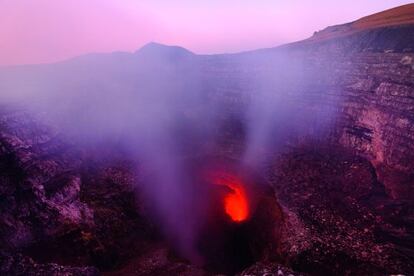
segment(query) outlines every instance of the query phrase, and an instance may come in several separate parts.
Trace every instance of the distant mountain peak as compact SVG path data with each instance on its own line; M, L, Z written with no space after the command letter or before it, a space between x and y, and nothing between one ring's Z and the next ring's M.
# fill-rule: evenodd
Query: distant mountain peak
M177 58L189 56L194 55L192 52L182 47L178 46L171 46L158 43L154 42L151 42L146 44L138 50L135 53L139 55L152 56L158 57Z

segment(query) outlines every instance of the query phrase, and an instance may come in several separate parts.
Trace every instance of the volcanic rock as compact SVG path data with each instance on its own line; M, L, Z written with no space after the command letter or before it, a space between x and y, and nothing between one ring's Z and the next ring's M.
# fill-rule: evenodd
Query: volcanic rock
M56 235L62 234L80 225L87 227L93 225L93 213L88 206L80 201L80 178L75 169L79 164L79 160L72 156L66 145L62 143L56 135L45 127L31 119L29 115L19 110L11 110L7 112L3 111L1 117L0 135L1 197L5 200L1 201L0 223L2 248L16 249L29 244L37 240L44 240Z
M4 253L0 253L0 273L3 275L28 275L32 276L51 275L79 276L95 276L99 275L99 271L92 267L75 267L63 266L51 263L52 264L38 264L28 257L25 257L19 254L12 256L8 255Z

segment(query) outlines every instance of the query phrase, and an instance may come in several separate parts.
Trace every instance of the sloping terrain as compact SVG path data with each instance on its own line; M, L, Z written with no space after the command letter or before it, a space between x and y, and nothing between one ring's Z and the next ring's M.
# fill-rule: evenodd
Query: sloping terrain
M315 33L313 37L310 38L310 40L320 40L329 39L341 36L344 36L358 32L371 29L388 27L395 26L409 25L414 24L414 4L409 4L407 5L401 6L365 17L350 23L328 27L321 31Z

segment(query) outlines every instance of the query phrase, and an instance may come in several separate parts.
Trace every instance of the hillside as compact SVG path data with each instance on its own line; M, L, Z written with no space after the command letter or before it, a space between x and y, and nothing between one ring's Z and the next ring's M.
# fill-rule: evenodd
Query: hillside
M334 26L330 26L321 31L315 33L309 40L321 40L333 38L347 35L366 30L374 29L383 27L387 27L407 25L414 24L414 3L394 8L381 12L368 16L362 18L353 22Z

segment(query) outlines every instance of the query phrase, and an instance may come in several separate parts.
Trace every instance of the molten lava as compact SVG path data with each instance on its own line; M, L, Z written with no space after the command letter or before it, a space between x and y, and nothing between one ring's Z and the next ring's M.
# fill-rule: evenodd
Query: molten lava
M224 208L226 213L233 221L238 222L242 222L248 218L249 212L248 199L245 190L240 181L231 176L229 177L221 177L216 179L215 184L220 185L226 186L230 190L228 194L224 198Z
M225 209L226 213L230 216L233 221L240 222L244 221L247 218L248 214L248 206L247 202L246 197L242 189L229 184L230 185L226 185L231 189L232 189L232 193L226 196L224 200L225 204Z

